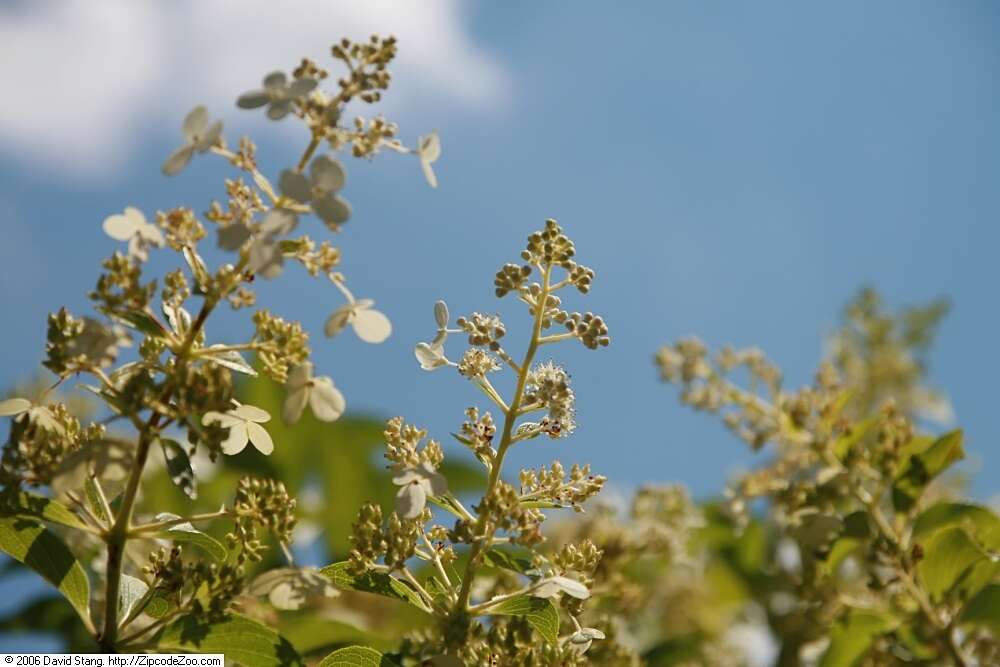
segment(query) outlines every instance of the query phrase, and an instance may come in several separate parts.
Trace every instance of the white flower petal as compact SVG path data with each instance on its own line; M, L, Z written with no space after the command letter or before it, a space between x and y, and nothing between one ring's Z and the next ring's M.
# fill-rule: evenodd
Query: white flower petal
M300 78L292 81L287 88L287 93L289 97L296 99L307 94L316 88L318 84L317 79L307 78Z
M202 418L202 424L207 426L214 423L224 428L228 428L238 424L243 423L244 420L231 414L214 411L209 411L204 414Z
M232 223L220 226L217 233L218 243L219 247L225 250L232 251L238 250L251 237L251 229L241 222L232 222Z
M253 422L265 423L271 419L271 415L266 411L258 407L251 405L245 404L239 406L232 411L232 414L242 419Z
M309 405L315 417L321 421L328 422L336 421L342 415L346 408L346 403L342 393L336 388L330 378L323 376L315 379L309 395Z
M270 96L268 92L261 90L246 93L240 96L237 100L237 106L244 109L254 109L264 106L270 102Z
M249 439L256 449L265 455L270 455L273 451L274 445L270 435L262 426L255 422L245 422Z
M560 593L564 593L578 599L586 599L590 597L590 593L586 586L576 580L563 576L554 576L542 581L531 595L536 597L547 598L554 597Z
M416 343L414 350L415 356L420 364L422 369L430 371L449 364L443 353L443 348L439 345L432 345L425 342Z
M230 431L228 436L221 444L222 452L227 455L234 455L239 453L245 448L249 441L248 422L239 421L229 427Z
M418 152L422 160L427 162L432 163L439 159L441 152L441 144L439 135L436 131L432 131L431 133L420 138L418 142Z
M429 492L429 495L436 496L441 496L447 493L448 489L446 478L439 472L435 471L425 478L425 490Z
M120 241L128 241L134 237L138 230L138 225L136 221L133 217L126 214L116 214L107 217L104 221L102 226L105 233L113 239Z
M426 504L426 495L425 491L419 483L412 483L402 486L397 495L396 510L400 517L409 519L413 519L419 516L423 510Z
M271 93L282 91L285 87L287 82L287 77L282 71L276 71L267 75L263 80L263 85L265 90Z
M446 302L442 300L438 300L434 305L434 314L436 323L439 329L446 329L450 319L448 306Z
M300 419L302 414L309 399L310 389L308 386L303 386L287 392L286 398L283 404L282 415L285 422L289 424L294 424Z
M346 180L346 174L341 164L337 161L326 155L321 155L315 159L312 163L310 171L314 187L319 191L325 193L330 193L338 191L344 187Z
M391 323L387 316L379 311L372 309L355 310L351 323L358 337L365 342L376 344L382 342L388 338L391 333Z
M421 167L426 180L432 188L437 188L438 184L436 175L432 168L431 163L425 160L421 159Z
M311 184L305 176L291 170L285 170L280 174L279 181L279 185L281 193L301 203L307 203L312 200L313 196Z
M223 126L222 121L215 121L208 129L201 132L197 138L194 146L197 152L204 152L208 150L218 142L222 134Z
M354 304L347 304L338 307L325 323L324 332L327 337L333 337L340 333L347 325L351 318L354 311Z
M0 416L9 416L18 415L28 410L32 406L31 402L26 399L20 398L12 398L0 402Z
M185 168L191 160L195 149L193 145L188 144L179 148L170 155L160 169L164 175L171 176L177 174Z
M262 233L268 236L283 236L292 232L298 224L298 217L295 212L284 209L272 209L263 217L260 228Z
M408 485L414 482L418 482L422 479L422 475L414 468L402 468L397 470L391 480L395 485L401 486Z
M189 142L194 142L197 138L208 125L209 117L207 109L203 106L197 106L188 113L183 122L182 127L182 133L185 139Z
M337 226L344 224L350 219L351 211L350 204L344 199L337 195L329 194L319 199L315 200L312 205L313 210L327 225L332 230L336 231Z
M311 362L307 361L292 368L289 372L285 383L286 387L289 391L295 391L301 388L306 388L312 378L313 366Z

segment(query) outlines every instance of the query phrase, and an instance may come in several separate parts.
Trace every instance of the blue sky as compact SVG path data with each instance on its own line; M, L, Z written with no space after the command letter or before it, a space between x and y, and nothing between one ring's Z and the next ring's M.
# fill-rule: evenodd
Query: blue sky
M400 33L399 98L387 108L408 142L435 127L443 140L439 190L427 188L413 159L386 153L371 164L346 161L354 218L336 241L345 253L343 268L356 295L374 298L394 322L394 335L382 346L367 346L348 334L332 342L321 337L322 322L340 300L335 291L293 272L261 289L260 302L312 330L317 367L335 378L353 411L386 416L401 414L444 439L463 420L463 409L480 396L455 373L422 373L413 358L412 345L433 335L432 302L444 297L455 314L497 310L508 320L512 348L526 334L515 302L495 300L491 276L503 262L515 261L527 235L555 216L577 242L579 258L598 272L592 293L567 305L602 313L612 328L613 345L596 353L569 344L547 349L573 373L581 424L574 438L525 446L512 457L515 464L590 462L622 492L644 482L684 481L701 497L717 493L731 471L754 460L714 419L679 407L675 389L658 383L650 358L659 344L694 332L710 344L760 345L785 369L790 386L808 382L842 306L862 284L876 285L894 306L946 295L955 301L932 358L931 381L948 390L967 435L977 497L993 496L1000 480L999 426L993 415L998 364L995 345L1000 156L997 9L988 2L699 3L660 3L433 3L437 17L367 15L353 3L334 4L361 38L382 19ZM230 104L267 71L265 67L186 82L177 72L156 78L161 85L108 107L115 123L88 138L54 125L43 131L0 116L0 305L6 325L0 333L0 376L12 381L29 377L39 367L46 314L64 304L81 313L100 261L117 246L99 231L103 218L131 204L151 212L182 204L204 211L231 171L214 159L202 159L174 180L161 177L158 166L174 146L183 111L203 101L228 123L231 143L245 130L261 143L261 160L272 176L295 160L305 141L297 127L274 128ZM22 103L71 96L57 113L100 120L101 101L39 88L45 77L18 75L7 57L4 72ZM143 84L127 72L117 80L114 45L108 72L90 72L101 91ZM247 320L229 317L209 333L221 341L248 333ZM277 46L271 66L289 66L302 53L294 41ZM287 20L286 31L317 31L304 11ZM224 46L205 41L198 57L223 59ZM28 10L16 3L0 9L21 21ZM331 20L325 43L342 34ZM38 49L54 33L40 28ZM324 58L323 40L307 54ZM428 21L417 34L407 22ZM44 12L32 20L46 28Z

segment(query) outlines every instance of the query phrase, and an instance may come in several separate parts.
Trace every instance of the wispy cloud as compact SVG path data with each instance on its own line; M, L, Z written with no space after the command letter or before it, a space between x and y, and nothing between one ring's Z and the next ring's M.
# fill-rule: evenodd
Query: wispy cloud
M157 4L124 0L57 0L0 6L0 78L4 83L4 104L0 106L0 151L30 164L83 178L105 176L124 166L143 133L156 126L174 132L182 113L197 103L206 103L216 112L228 111L238 93L257 86L263 74L276 68L292 68L303 54L323 60L332 42L344 35L361 40L374 33L397 35L401 46L394 85L388 100L391 109L444 106L488 110L504 95L508 77L499 63L470 39L461 0L423 0L414 3L385 0L174 0Z

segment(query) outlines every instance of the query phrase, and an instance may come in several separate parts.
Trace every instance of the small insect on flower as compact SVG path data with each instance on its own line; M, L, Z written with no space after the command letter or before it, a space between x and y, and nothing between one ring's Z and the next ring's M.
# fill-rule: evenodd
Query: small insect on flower
M129 256L145 262L148 258L148 249L152 247L162 247L166 241L160 229L153 224L148 222L141 210L133 207L126 207L123 213L111 215L104 220L102 227L106 234L112 238L119 241L128 242Z
M269 421L271 417L266 411L251 405L240 405L224 414L214 411L206 412L202 419L202 425L216 424L221 427L229 429L229 435L222 443L221 447L224 454L231 455L238 454L250 443L264 455L271 455L274 447L272 439L268 433L260 424Z

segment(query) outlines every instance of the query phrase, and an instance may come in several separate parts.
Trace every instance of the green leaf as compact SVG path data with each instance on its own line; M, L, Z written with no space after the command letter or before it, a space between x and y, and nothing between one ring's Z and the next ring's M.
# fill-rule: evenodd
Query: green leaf
M839 461L845 462L853 448L860 442L869 431L873 425L877 422L877 418L869 418L852 425L850 432L840 437L833 443L832 448L834 454Z
M954 526L937 532L924 544L924 555L918 566L918 572L925 587L932 598L939 599L947 593L972 566L986 559L981 547L971 539L965 529L959 526Z
M533 564L530 551L522 550L517 551L502 549L498 547L494 547L483 553L483 560L487 565L497 568L505 569L527 575L536 569Z
M904 458L905 463L901 472L893 484L892 497L894 508L899 512L909 511L916 503L927 484L956 461L964 458L964 451L962 446L963 434L960 429L941 436L927 447Z
M1000 550L1000 518L987 508L978 505L963 503L942 502L932 506L920 514L913 525L913 538L917 540L925 540L935 532L947 527L962 526L981 543L989 549Z
M148 585L143 581L129 575L122 574L120 580L119 603L119 613L121 618L125 618L132 610L135 604L145 596L149 589Z
M87 504L91 512L106 526L112 524L112 519L108 514L101 499L100 491L97 485L98 483L93 476L88 476L84 481L84 491Z
M167 472L173 482L185 495L193 500L197 498L197 489L194 471L189 457L183 446L175 440L162 438L159 440L164 455Z
M550 600L541 598L524 595L508 599L492 607L484 612L490 615L510 615L524 617L533 628L549 643L555 645L558 641L558 634L560 621L558 611Z
M189 542L201 548L217 560L225 560L228 554L227 548L214 538L198 530L188 521L157 532L156 536L165 539L184 542ZM171 513L159 513L155 518L156 522L174 520L182 517Z
M530 500L526 501L519 502L520 506L525 508L544 509L566 509L572 507L571 505L561 504L552 501L544 500Z
M0 516L7 517L14 516L33 517L77 529L85 529L86 525L68 508L55 500L27 492L21 491L8 490L0 496Z
M257 622L239 615L232 615L215 622L209 622L203 616L187 615L167 626L157 638L156 647L157 651L173 650L194 653L224 653L228 661L233 661L246 667L273 667L304 664L302 659L291 644L276 632Z
M350 563L346 561L332 564L321 569L321 573L330 579L333 584L339 588L372 593L408 602L425 611L429 611L420 597L415 591L402 581L385 573L375 572L368 572L361 575L355 575L350 572Z
M55 586L67 599L87 625L91 623L89 613L90 588L86 573L67 547L57 536L35 521L22 517L0 517L0 550L39 573L43 578Z
M830 634L830 644L820 661L820 667L851 667L860 658L865 655L876 638L894 628L897 623L889 617L872 611L854 610L835 624Z
M986 586L967 603L961 615L961 622L986 627L995 634L1000 636L1000 583L993 583Z
M149 336L157 338L162 338L166 336L167 332L164 328L152 315L145 311L141 310L132 310L125 313L116 313L112 315L114 319Z
M317 667L396 667L396 663L390 660L379 652L371 648L360 646L350 646L333 652L318 663Z
M213 350L213 348L222 347L217 345L213 345L201 351L201 355L208 360L218 365L237 372L252 376L257 376L257 372L243 357L238 350Z

